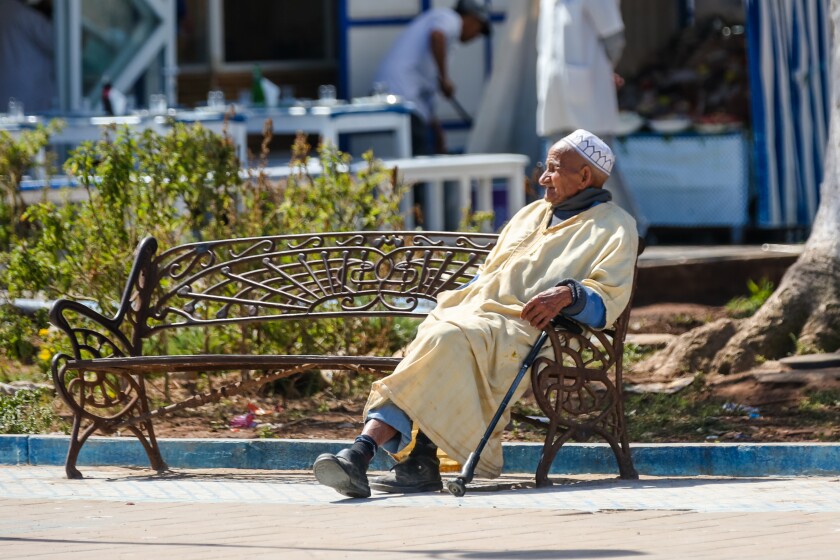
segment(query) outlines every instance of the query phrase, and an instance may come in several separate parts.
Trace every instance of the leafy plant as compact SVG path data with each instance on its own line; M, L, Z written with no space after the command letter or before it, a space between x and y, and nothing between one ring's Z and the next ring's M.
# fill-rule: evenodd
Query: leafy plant
M47 126L39 125L33 130L23 130L16 139L8 131L0 131L0 250L8 250L14 234L24 233L24 224L21 220L26 207L20 191L20 186L26 174L40 169L47 175L51 170L50 162L46 155L45 149L49 141L49 137L63 127L63 121L52 121Z
M751 279L747 281L747 287L749 292L749 296L740 296L732 299L725 306L730 315L738 318L742 318L752 316L766 301L772 294L774 290L774 286L772 282L765 278L756 283Z
M328 144L319 146L317 154L322 172L313 176L309 171L311 147L306 143L305 136L299 134L292 149L293 159L293 173L289 178L282 190L283 200L276 209L278 233L293 233L388 229L402 227L402 218L399 212L399 203L401 196L401 187L394 182L383 165L369 151L363 155L363 165L355 174L350 172L351 157Z
M649 357L655 352L655 348L642 346L632 343L625 343L623 349L623 367L628 368L637 363L640 362Z
M798 405L799 412L804 413L818 414L832 412L836 414L840 412L840 389L826 389L824 390L811 390L806 393Z
M169 134L161 135L149 130L140 135L121 129L108 133L116 136L94 143L84 143L72 154L65 167L87 192L88 199L82 203L57 205L47 202L33 205L22 216L32 226L28 236L18 236L6 260L8 268L3 278L11 296L30 296L34 285L44 298L69 297L92 300L106 313L113 311L119 292L126 281L130 256L140 239L150 234L158 238L163 247L205 235L220 235L227 230L227 223L234 210L234 193L238 184L238 166L231 142L202 128L175 124Z
M492 226L495 214L491 211L480 211L472 212L466 209L462 214L459 224L459 231L480 231L483 226L486 225Z
M0 309L0 341L3 341L2 352L6 357L24 364L32 364L38 352L38 345L37 334L40 329L44 329L47 325L46 312L42 310L33 316L26 315L10 304L1 304Z
M321 173L311 173L312 151L301 134L293 145L293 172L286 181L270 182L263 166L243 181L233 142L201 127L172 123L169 132L163 135L150 130L136 134L125 128L111 128L102 141L83 143L71 156L64 168L87 193L87 199L78 204L41 202L21 213L27 228L9 233L11 249L0 257L5 267L0 278L10 297L69 298L88 301L106 315L113 314L127 279L134 249L144 236L153 235L164 249L190 241L310 232L388 229L403 227L398 205L402 194L391 173L368 152L359 166L352 166L349 156L328 145L319 147L316 156ZM297 321L267 323L256 327L229 326L173 332L146 343L148 352L189 353L198 351L218 353L321 353L326 352L389 353L405 344L412 333L395 319L368 321L351 320ZM26 326L20 321L0 330L0 342L27 341ZM22 346L15 357L24 355L27 349ZM266 135L263 157L271 137ZM29 325L30 333L41 327Z
M52 395L50 391L43 389L23 390L18 391L12 395L0 395L0 434L26 434L41 433L49 430L56 418L51 405Z

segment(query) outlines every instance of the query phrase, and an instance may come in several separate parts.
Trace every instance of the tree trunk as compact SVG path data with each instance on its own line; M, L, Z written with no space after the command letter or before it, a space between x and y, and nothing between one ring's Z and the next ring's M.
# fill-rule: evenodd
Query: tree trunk
M766 359L777 359L793 353L832 352L840 349L840 177L838 173L838 155L840 151L840 41L836 34L840 21L840 0L831 0L830 14L833 34L832 44L830 125L820 203L810 236L799 259L785 274L778 288L755 315L739 322L723 320L694 330L676 339L660 353L639 365L639 370L654 372L660 377L670 377L685 373L698 371L732 373L744 371Z

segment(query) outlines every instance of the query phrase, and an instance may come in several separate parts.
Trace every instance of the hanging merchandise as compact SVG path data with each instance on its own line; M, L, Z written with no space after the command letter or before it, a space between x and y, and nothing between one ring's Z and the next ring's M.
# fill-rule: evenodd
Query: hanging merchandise
M745 27L741 22L729 22L717 16L697 22L680 33L636 76L628 78L624 87L619 90L619 104L627 121L629 115L642 118L654 132L673 134L693 127L700 133L720 133L747 126L750 118Z

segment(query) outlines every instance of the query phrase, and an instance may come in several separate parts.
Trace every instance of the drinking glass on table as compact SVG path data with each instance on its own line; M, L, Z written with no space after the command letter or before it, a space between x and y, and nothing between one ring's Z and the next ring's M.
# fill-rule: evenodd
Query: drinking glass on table
M24 105L22 101L18 101L14 98L9 98L8 107L8 111L9 119L13 121L23 121L25 113L24 112Z
M336 101L336 89L334 85L322 85L318 87L319 101L332 102Z
M373 96L377 98L385 97L388 93L388 89L387 85L383 82L373 82Z
M295 100L295 87L290 85L280 86L280 98L285 102L291 102Z
M208 92L207 101L208 108L215 110L224 110L225 105L225 101L224 92L220 90L212 90Z
M149 96L149 112L154 115L161 115L166 114L168 108L167 103L166 94L153 94Z

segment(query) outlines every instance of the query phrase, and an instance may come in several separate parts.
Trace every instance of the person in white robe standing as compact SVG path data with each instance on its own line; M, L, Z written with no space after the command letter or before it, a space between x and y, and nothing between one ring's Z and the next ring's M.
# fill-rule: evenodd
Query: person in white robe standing
M619 0L540 0L537 40L537 132L548 147L574 129L583 128L603 138L608 144L612 144L619 125L617 89L624 82L613 70L620 60L625 44L624 27ZM617 203L633 215L637 222L640 235L644 236L647 226L619 170L615 168L606 187L611 191Z
M348 497L369 497L372 489L396 494L442 490L437 447L462 464L481 438L538 333L559 313L596 328L611 326L630 301L638 242L635 220L612 201L610 193L602 188L613 169L615 158L610 148L599 138L586 130L577 130L554 144L547 153L546 168L539 181L545 189L545 197L524 207L508 223L472 282L438 296L437 305L422 323L405 356L392 374L374 383L365 410L365 427L352 446L333 454L321 454L313 464L316 480ZM477 476L498 477L502 467L501 433L510 416L506 411L477 464ZM367 468L379 446L394 454L409 445L413 430L418 429L413 450L387 474L368 481ZM528 388L521 385L514 401Z

